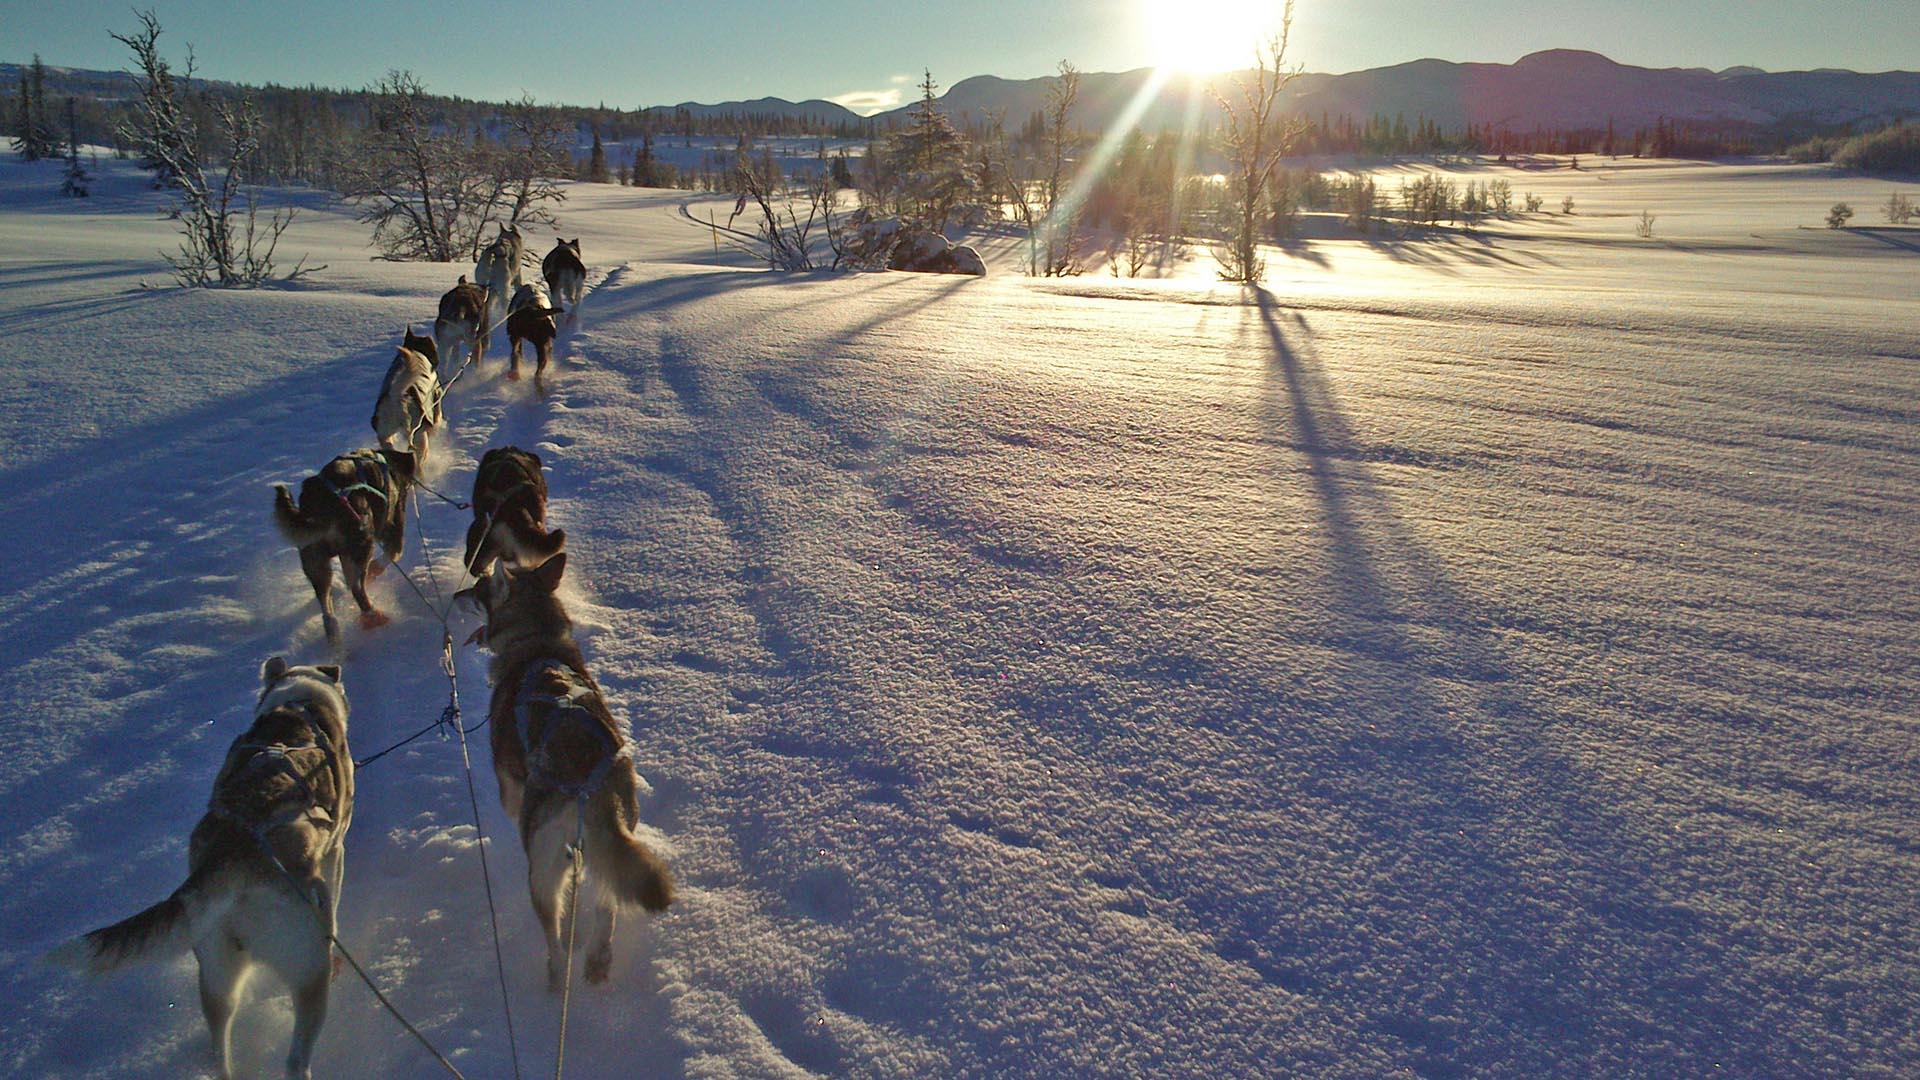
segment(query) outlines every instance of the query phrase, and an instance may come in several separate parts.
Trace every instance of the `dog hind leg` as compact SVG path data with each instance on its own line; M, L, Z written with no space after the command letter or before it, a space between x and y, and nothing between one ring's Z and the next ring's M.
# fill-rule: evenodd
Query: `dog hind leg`
M559 992L565 985L567 956L561 907L569 888L572 864L568 840L572 833L573 813L563 812L553 816L537 829L528 844L529 883L534 909L546 934L548 949L548 985L550 991Z
M287 1074L290 1080L311 1080L310 1065L314 1047L327 1015L329 991L329 966L323 961L292 989L295 1021L287 1063Z
M224 1080L231 1076L230 1059L232 1020L249 967L248 959L228 934L221 930L194 948L199 967L199 989L203 1013L208 1027L217 1075Z
M315 544L300 549L302 568L314 590L321 611L325 633L330 644L337 645L339 638L339 624L332 611L330 596L333 572L332 568L333 558L325 544Z
M598 887L591 890L594 904L588 937L589 944L585 967L585 980L591 984L601 984L609 979L612 960L612 941L616 927L617 905L616 899L607 889Z
M392 620L377 610L367 595L366 584L369 578L369 566L374 558L372 540L364 540L340 556L344 574L353 597L360 610L360 620L362 628L371 629L386 625Z

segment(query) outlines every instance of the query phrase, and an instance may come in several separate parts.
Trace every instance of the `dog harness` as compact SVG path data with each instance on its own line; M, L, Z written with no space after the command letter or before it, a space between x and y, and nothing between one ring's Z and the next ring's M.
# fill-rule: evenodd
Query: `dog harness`
M341 487L323 474L321 478L328 488L364 527L368 526L371 514L362 515L346 497L352 492L361 491L378 498L384 506L391 503L389 493L390 474L386 464L375 451L363 450L342 456L354 462L354 482ZM373 480L379 480L379 486L375 486Z
M222 787L242 778L252 778L256 783L275 773L284 773L292 778L296 786L295 798L278 800L288 804L277 813L261 821L250 821L217 794L208 805L209 812L249 831L265 847L267 835L279 828L306 818L317 818L332 824L338 819L335 810L320 804L308 774L301 771L288 752L306 747L243 740L229 750L229 756L250 751L251 755L235 770L223 778ZM299 716L304 721L313 741L310 745L321 750L326 766L334 773L336 792L344 788L345 776L339 766L340 758L325 731L308 706L288 704L279 708Z
M579 681L572 667L556 658L546 658L532 665L523 676L515 705L517 732L527 765L530 784L536 780L566 796L585 801L600 786L617 761L628 760L628 748L583 702L596 696L594 688ZM582 781L563 781L556 775L548 746L563 721L590 732L602 742L607 752ZM547 707L546 724L537 742L532 739L533 710L536 705ZM555 694L541 688L549 673L558 673L570 687L565 693Z
M528 465L524 459L516 457L495 458L496 464L486 479L496 478L499 471L511 467L521 474L521 480L500 494L489 499L493 507L486 512L490 518L514 496L522 489L535 487L536 474L533 467ZM476 483L476 491L480 490L484 485Z

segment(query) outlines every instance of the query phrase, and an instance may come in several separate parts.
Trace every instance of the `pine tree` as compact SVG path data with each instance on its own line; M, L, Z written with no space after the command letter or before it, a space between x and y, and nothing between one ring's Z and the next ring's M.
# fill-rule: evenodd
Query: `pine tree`
M597 127L594 131L586 180L595 183L610 183L610 178L605 151Z
M14 148L25 161L37 161L54 156L60 150L59 141L46 112L45 89L45 68L37 53L31 65L21 78L16 126L18 132L11 143Z
M908 212L924 227L936 231L942 230L953 207L970 196L977 184L967 169L968 143L939 108L934 93L937 86L928 70L921 85L922 97L910 115L907 129L889 138L888 152L894 171L903 178Z
M70 95L67 99L68 148L65 172L61 192L69 197L84 198L89 196L91 177L80 160L78 149L76 101Z

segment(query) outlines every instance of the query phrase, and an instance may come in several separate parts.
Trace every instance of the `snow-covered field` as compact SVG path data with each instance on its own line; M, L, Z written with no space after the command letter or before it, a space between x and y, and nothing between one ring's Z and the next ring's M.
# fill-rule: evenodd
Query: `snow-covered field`
M1920 306L1920 232L1804 230L1845 198L1866 225L1892 185L1808 169L1677 164L1513 179L1579 208L1442 240L1321 242L1276 255L1268 292L1248 293L1204 279L1030 281L1001 269L985 280L892 274L779 276L741 264L675 216L682 194L575 185L561 222L596 272L546 400L489 368L455 387L437 485L464 494L481 451L511 441L545 456L589 661L635 735L644 805L683 886L669 915L625 922L611 984L574 993L569 1076L1911 1076L1920 1070ZM124 170L88 205L59 200L54 170L0 163L0 585L0 1073L29 1076L194 1076L207 1062L190 958L85 984L35 963L51 945L160 899L183 878L186 839L268 654L325 655L310 591L267 516L270 490L371 439L366 416L403 323L424 321L461 266L372 264L351 215L314 205L282 244L330 268L298 287L235 293L153 289L171 232ZM458 745L430 735L360 773L341 934L394 1000L471 1078L511 1075ZM353 746L363 756L433 720L443 703L438 623L391 572L375 588L394 625L346 640ZM492 793L483 735L475 749L523 1067L550 1071L558 1022L517 842ZM349 974L338 981L315 1072L330 1077L438 1074ZM428 500L405 566L451 589L466 515ZM291 1015L268 979L237 1040L244 1073L277 1071ZM458 667L469 721L483 715L484 657L466 649ZM1653 241L1632 235L1643 207L1660 216Z

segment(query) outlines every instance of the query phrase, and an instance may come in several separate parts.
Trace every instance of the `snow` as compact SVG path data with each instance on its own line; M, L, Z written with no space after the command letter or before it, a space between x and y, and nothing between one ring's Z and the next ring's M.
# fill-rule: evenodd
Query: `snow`
M1321 240L1273 254L1269 292L1253 295L1205 278L1025 280L1011 245L977 240L994 276L774 274L749 266L676 216L683 193L574 185L560 225L595 269L545 400L489 368L453 389L432 482L458 497L485 447L512 442L544 456L584 647L651 785L640 810L683 887L669 915L623 921L610 985L575 988L566 1058L572 1076L1290 1075L1360 1076L1905 1075L1919 1068L1920 800L1914 788L1920 577L1920 320L1910 232L1806 229L1844 198L1866 217L1895 185L1805 168L1661 163L1606 173L1475 171L1578 207L1437 240ZM0 781L0 1060L11 1075L185 1076L206 1066L189 958L83 984L34 963L47 948L162 897L184 876L184 844L267 655L325 656L311 593L268 518L269 490L372 438L366 417L395 343L466 266L373 263L352 215L312 197L282 248L330 268L297 288L234 293L158 289L169 228L122 164L106 163L100 197L77 209L54 195L58 169L0 164L0 532L0 679L11 764ZM430 735L360 773L341 934L394 1000L470 1077L511 1074L459 747ZM352 746L363 757L432 721L444 703L439 624L390 572L374 592L394 625L346 634ZM473 746L523 1068L548 1069L558 1028L519 847ZM348 975L337 982L316 1074L428 1077L437 1069ZM276 1069L291 1016L264 982L236 1033L244 1073ZM440 587L451 589L467 515L429 499L420 505ZM484 714L484 656L464 649L458 672L468 722ZM1642 207L1659 215L1654 241L1632 235ZM406 565L427 585L417 533Z

